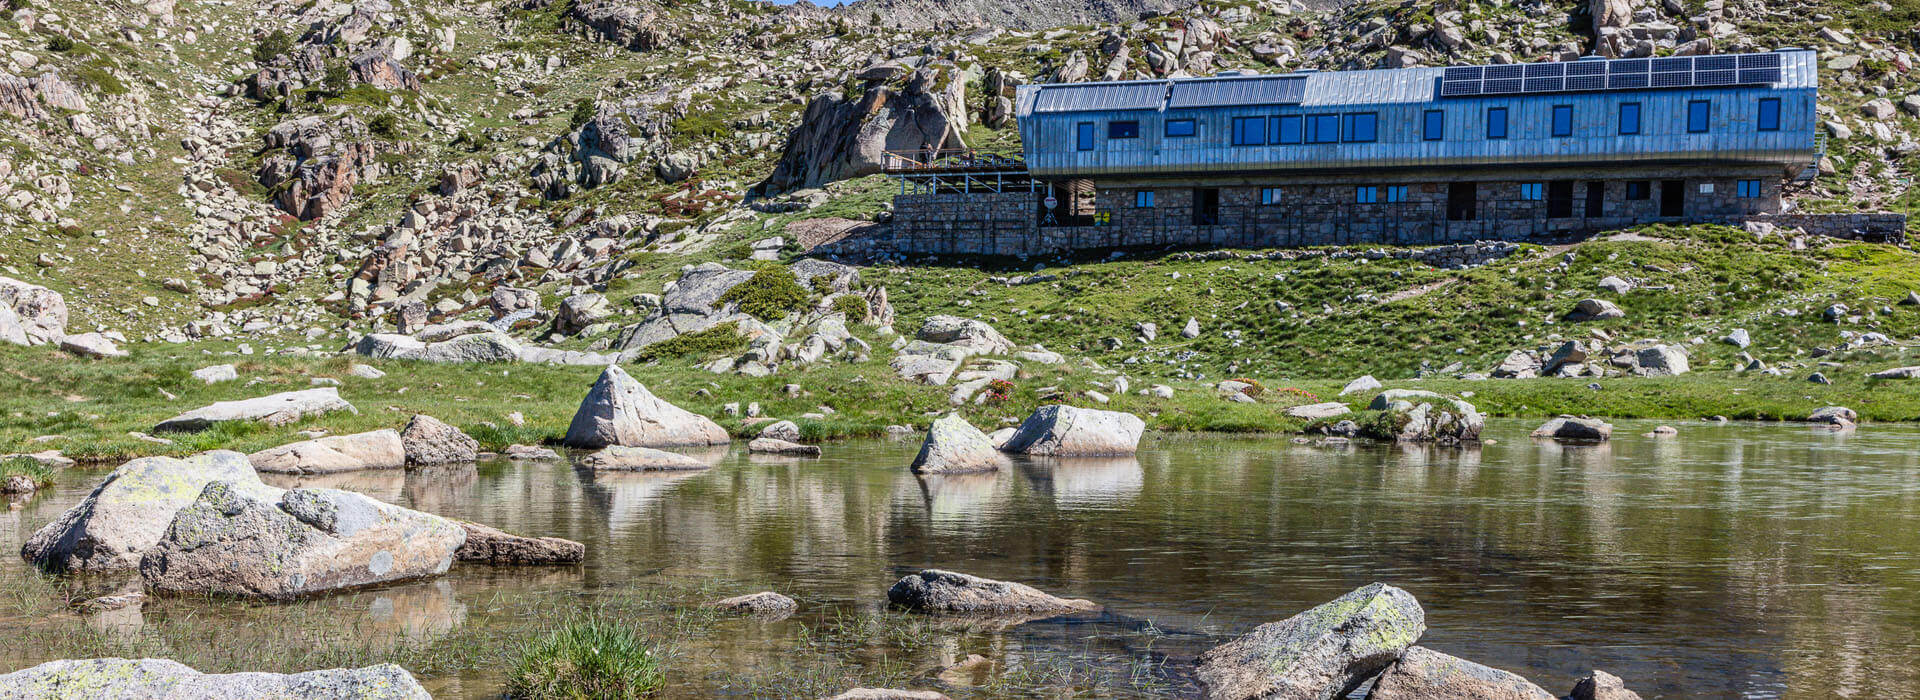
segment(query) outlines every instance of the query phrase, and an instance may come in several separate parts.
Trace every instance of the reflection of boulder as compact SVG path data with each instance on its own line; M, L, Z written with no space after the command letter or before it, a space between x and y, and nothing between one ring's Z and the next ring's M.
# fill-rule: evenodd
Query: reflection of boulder
M369 603L367 613L375 630L387 633L375 636L382 641L420 643L434 641L457 628L466 621L467 607L458 600L453 584L444 580L435 580L407 586L383 589Z
M467 495L477 483L479 477L477 465L471 463L455 463L411 468L406 471L404 492L408 503L412 508L438 513L448 512L459 505L469 502Z
M271 486L283 489L312 488L327 488L356 492L390 503L402 503L407 474L404 470L394 469L390 470L368 470L315 475L261 474L261 480Z
M998 473L983 472L964 474L929 474L916 477L929 514L936 525L946 522L972 523L983 512L992 507L996 501L1004 502L1009 490L1008 483L1002 480Z
M1089 507L1103 505L1137 496L1144 484L1144 471L1137 459L1129 456L1034 459L1023 462L1019 470L1027 476L1035 488L1051 493L1059 507Z
M626 530L627 526L642 522L655 503L664 498L681 482L705 473L701 471L620 472L581 470L584 488L589 499L599 511L605 514L610 530L616 533Z

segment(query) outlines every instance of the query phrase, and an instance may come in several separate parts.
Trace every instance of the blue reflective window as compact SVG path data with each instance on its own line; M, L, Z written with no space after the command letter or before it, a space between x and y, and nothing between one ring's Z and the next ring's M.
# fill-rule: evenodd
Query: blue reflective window
M1362 143L1375 141L1377 137L1377 113L1352 113L1344 115L1344 126L1345 140L1349 142Z
M1737 181L1737 196L1741 198L1757 198L1761 196L1761 181L1757 179L1744 179Z
M1176 119L1165 122L1165 137L1190 137L1195 135L1196 131L1195 120L1191 119Z
M1486 115L1486 139L1506 139L1508 134L1507 121L1508 110L1503 107L1488 108Z
M1265 141L1266 117L1235 117L1232 122L1233 132L1233 145L1242 146L1263 145Z
M1570 137L1573 133L1573 107L1569 105L1556 105L1552 107L1551 118L1551 136L1556 137Z
M1781 101L1777 98L1763 98L1758 102L1757 127L1758 131L1778 131L1780 127L1780 113Z
M1273 120L1274 136L1272 142L1278 144L1301 144L1303 140L1303 130L1302 117L1298 115L1278 116Z
M1142 190L1136 192L1136 200L1135 204L1136 208L1151 208L1155 206L1155 195L1154 191Z
M1544 199L1544 187L1543 183L1523 183L1521 186L1521 199L1525 200L1538 201Z
M1635 135L1641 133L1641 104L1636 102L1629 102L1620 105L1618 133L1622 135Z
M1710 103L1706 100L1694 100L1688 102L1687 111L1687 133L1705 133L1709 131Z
M1339 115L1330 114L1310 115L1306 117L1306 142L1311 143L1335 143L1339 141Z
M1082 122L1076 124L1076 149L1082 151L1088 151L1093 150L1095 134L1094 124L1090 122Z
M1377 203L1379 194L1378 187L1370 186L1358 186L1356 189L1356 203L1366 204Z
M1404 185L1386 186L1386 201L1390 203L1399 203L1407 201L1408 193L1408 187Z
M1108 139L1133 139L1139 137L1139 123L1135 121L1115 121L1109 123Z
M1427 141L1439 141L1444 139L1444 112L1440 110L1426 110L1423 116L1423 139Z
M1283 193L1282 188L1274 187L1261 188L1261 205L1277 205L1282 203L1283 199Z

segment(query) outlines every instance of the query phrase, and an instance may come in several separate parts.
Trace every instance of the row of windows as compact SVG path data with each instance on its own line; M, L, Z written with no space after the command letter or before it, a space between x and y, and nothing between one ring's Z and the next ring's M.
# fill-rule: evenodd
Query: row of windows
M1402 185L1384 186L1355 186L1354 202L1359 204L1400 203L1408 201L1408 186ZM1625 200L1649 200L1651 193L1651 183L1647 181L1631 181L1625 183ZM1743 179L1736 182L1736 193L1739 198L1758 198L1762 196L1762 181L1757 179ZM1520 199L1530 201L1542 201L1546 199L1546 184L1537 182L1520 184ZM1269 187L1260 190L1260 205L1278 205L1283 203L1283 188ZM1155 190L1137 190L1135 200L1135 208L1155 208ZM1712 183L1701 183L1702 193L1711 193Z
M1232 119L1232 146L1246 146L1376 142L1378 135L1378 113L1359 113L1237 117ZM1686 105L1685 124L1687 133L1708 133L1711 129L1712 104L1707 100L1691 100ZM1573 137L1575 130L1575 109L1573 105L1553 105L1550 111L1549 131L1553 138ZM1619 104L1616 124L1619 135L1637 135L1642 133L1642 104L1637 101ZM1757 131L1779 131L1781 100L1776 97L1758 100L1755 120ZM1508 107L1488 107L1485 113L1485 138L1495 140L1508 138ZM1424 111L1421 125L1423 141L1440 141L1445 139L1446 111L1437 109ZM1192 137L1198 133L1196 119L1167 119L1164 134L1170 138ZM1114 121L1108 123L1108 140L1139 138L1139 121ZM1095 125L1091 121L1076 124L1076 148L1088 152L1095 148Z

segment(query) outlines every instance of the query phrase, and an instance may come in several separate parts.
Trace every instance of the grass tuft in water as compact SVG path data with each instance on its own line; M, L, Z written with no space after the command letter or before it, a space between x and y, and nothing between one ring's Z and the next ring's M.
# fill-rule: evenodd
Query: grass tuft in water
M631 698L653 692L665 683L651 645L636 631L601 620L574 618L537 640L523 646L508 680L508 692L512 697L536 700L567 699Z
M0 482L4 482L14 476L24 476L31 480L36 489L47 488L53 484L53 469L30 457L13 457L0 460Z

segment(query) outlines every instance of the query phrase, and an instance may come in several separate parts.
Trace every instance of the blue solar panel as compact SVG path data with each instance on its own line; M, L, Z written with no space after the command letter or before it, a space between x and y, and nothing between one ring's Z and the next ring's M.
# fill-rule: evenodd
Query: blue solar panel
M1174 84L1168 108L1247 105L1298 104L1305 98L1305 76L1264 76L1257 77L1183 81Z
M1158 109L1166 94L1167 82L1138 82L1132 83L1050 84L1041 86L1034 105L1035 113L1144 109Z
M1578 91L1622 90L1775 84L1784 79L1783 61L1778 53L1612 59L1582 59L1578 61L1448 67L1440 80L1439 94L1444 97L1523 93L1527 94Z

